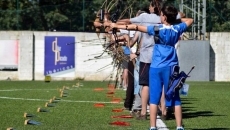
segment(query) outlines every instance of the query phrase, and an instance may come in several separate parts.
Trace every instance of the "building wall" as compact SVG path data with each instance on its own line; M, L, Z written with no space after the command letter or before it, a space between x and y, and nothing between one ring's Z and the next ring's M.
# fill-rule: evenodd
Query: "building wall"
M24 31L25 32L9 31L0 31L0 36L1 34L0 40L18 40L18 71L0 71L0 80L4 80L9 78L13 80L32 80L32 76L33 72L32 71L33 67L32 63L33 57L32 45L33 47L33 33Z
M211 45L210 52L210 73L213 80L218 81L230 81L230 44L230 33L228 32L227 32L215 33L215 32L210 34L210 47Z
M52 78L55 80L71 80L77 78L81 78L88 80L100 80L106 77L106 75L109 75L112 70L111 68L105 70L100 73L96 71L101 68L110 63L111 63L111 58L101 59L94 59L94 56L100 55L103 51L102 44L99 39L95 33L70 33L50 32L34 32L35 40L35 80L43 80L44 78L44 37L47 36L74 36L75 38L75 42L77 42L75 45L75 71L76 77L74 78L67 78L69 77L63 78Z
M18 71L0 71L0 80L6 80L8 77L14 80L44 80L44 36L74 36L76 44L75 45L75 70L76 78L53 78L53 80L71 80L77 78L82 78L86 80L108 80L113 71L112 58L106 53L99 59L95 59L94 57L99 55L103 52L103 48L101 44L104 44L103 34L100 34L99 39L96 33L67 32L42 32L20 31L0 31L0 40L19 40L18 51L19 52L18 59ZM181 41L180 46L178 50L178 55L180 62L181 70L188 72L193 65L196 65L195 69L191 72L191 77L187 80L194 81L206 81L210 80L219 81L230 81L230 57L229 53L230 47L230 33L210 33L210 41Z
M180 69L181 71L185 71L187 73L191 70L192 66L195 66L195 69L191 71L190 76L191 77L187 78L187 81L209 81L210 79L210 72L209 68L210 64L210 46L209 41L190 40L187 40L183 41L183 40L179 42L178 54Z

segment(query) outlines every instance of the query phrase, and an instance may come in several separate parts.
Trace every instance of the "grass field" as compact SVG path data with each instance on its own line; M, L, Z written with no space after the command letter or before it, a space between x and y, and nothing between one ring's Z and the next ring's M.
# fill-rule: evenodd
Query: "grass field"
M9 127L12 127L18 130L131 130L147 130L149 127L149 121L141 121L131 118L126 119L110 118L113 116L130 114L128 111L113 113L112 109L123 107L123 100L119 103L111 103L111 97L107 97L107 82L82 81L83 86L77 87L71 87L77 83L77 81L54 81L47 83L40 81L0 81L0 105L1 103L0 112L0 129L5 130ZM188 96L182 96L184 125L186 129L193 130L230 130L230 114L229 110L230 106L230 82L188 82L190 88ZM58 103L53 103L54 107L45 107L45 103L48 101L55 96L61 99ZM130 122L130 126L115 126L108 124L114 121ZM174 130L175 128L175 122L173 118L164 122L168 128ZM122 90L116 90L114 94L115 97L123 99L126 93ZM41 123L40 125L23 125L26 118ZM60 89L62 90L63 86L67 86L71 89L65 90L67 97L60 97ZM105 107L95 109L94 104L100 102L104 103ZM50 112L37 112L38 106L49 111ZM24 112L35 115L34 117L23 117ZM104 91L94 91L95 88L104 88Z

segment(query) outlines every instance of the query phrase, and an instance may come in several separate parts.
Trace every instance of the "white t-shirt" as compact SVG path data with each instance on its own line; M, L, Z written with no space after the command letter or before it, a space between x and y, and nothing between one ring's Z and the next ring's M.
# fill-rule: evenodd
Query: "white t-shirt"
M129 34L129 37L132 37L130 38L134 37L136 31L130 31L122 29L120 29L120 33L123 34Z
M151 36L146 33L143 33L142 37L142 41L140 49L140 61L146 63L151 63L152 59L153 47L155 43L154 38L154 36ZM159 16L155 14L142 14L144 15L140 15L136 17L130 19L131 23L145 26L152 25L156 25L160 23L161 23L160 16Z

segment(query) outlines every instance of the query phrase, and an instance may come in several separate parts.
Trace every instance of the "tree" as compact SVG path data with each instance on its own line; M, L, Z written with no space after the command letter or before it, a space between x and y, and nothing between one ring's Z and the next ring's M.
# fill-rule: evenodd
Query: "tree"
M58 31L81 31L94 32L93 21L95 20L97 11L100 9L102 5L106 0L0 0L0 30L32 30L47 31L51 29L55 29ZM230 0L207 0L207 31L230 31L229 27L230 13ZM144 0L140 1L136 0L122 0L120 16L122 13L122 18L127 18L134 17L138 10L144 7L148 8L149 4L149 0ZM110 5L114 4L113 9L112 7L109 14L113 14L116 10L116 0L107 0L107 4L111 3ZM167 0L167 3L172 4L178 8L179 8L180 0ZM190 13L186 16L192 16Z
M0 4L1 9L0 16L0 26L2 29L9 30L16 30L19 22L20 18L17 17L17 10L16 12L17 5L15 1L1 1Z
M229 26L230 14L230 0L220 0L222 1L216 0L210 0L208 1L207 16L207 21L208 25L207 26L207 31L212 32L212 31L217 32L226 31L230 31L229 27L228 24Z

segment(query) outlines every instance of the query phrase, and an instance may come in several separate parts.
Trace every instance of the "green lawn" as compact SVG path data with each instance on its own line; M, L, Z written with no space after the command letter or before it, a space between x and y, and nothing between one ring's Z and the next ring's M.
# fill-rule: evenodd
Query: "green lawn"
M68 130L113 130L147 130L149 127L149 121L138 121L134 119L123 119L111 118L111 116L128 114L130 112L126 111L119 113L113 113L111 109L123 107L123 101L119 104L110 103L112 98L107 97L107 82L82 81L83 86L77 87L71 87L78 82L76 81L54 81L47 83L40 81L0 81L0 105L1 103L0 112L0 129L4 130L9 127L12 127L18 130ZM230 106L229 100L230 100L230 82L189 82L190 88L188 96L182 96L183 110L183 122L186 129L197 130L223 130L230 129L230 114L229 110ZM55 107L45 107L45 103L55 96L61 99L58 103L54 103ZM130 123L130 126L115 126L109 125L109 123L118 120ZM173 118L165 122L168 128L174 130L175 128L175 122ZM60 89L64 86L68 86L70 89L64 91L67 93L67 97L59 97L60 93ZM30 119L38 122L42 125L24 125L25 119ZM122 90L116 90L114 96L120 98L124 98L126 93ZM93 104L98 102L105 102L105 108L95 108ZM35 117L27 118L23 117L24 112L35 115ZM49 111L44 113L38 112L37 111L38 106ZM106 90L98 92L93 91L94 88L105 88Z

